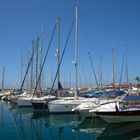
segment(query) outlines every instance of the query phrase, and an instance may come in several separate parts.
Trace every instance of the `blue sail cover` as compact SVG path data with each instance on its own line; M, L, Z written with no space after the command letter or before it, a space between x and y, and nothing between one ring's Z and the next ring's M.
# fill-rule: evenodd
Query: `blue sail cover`
M125 91L117 90L111 90L107 91L94 91L79 93L78 96L88 97L92 97L101 98L99 97L104 98L115 98L119 96L121 96L127 93L123 92Z
M104 91L89 91L87 92L80 92L79 91L78 96L85 97L90 97L90 98L94 97L98 98L98 97L102 96L103 92Z
M115 95L120 96L126 93L124 91L116 90L111 90L109 91L104 91L103 95Z
M114 98L118 96L123 96L121 95L127 94L123 91L119 90L111 90L107 91L104 91L102 95L102 97L114 97Z
M125 101L140 101L140 96L132 95L128 95L122 100Z

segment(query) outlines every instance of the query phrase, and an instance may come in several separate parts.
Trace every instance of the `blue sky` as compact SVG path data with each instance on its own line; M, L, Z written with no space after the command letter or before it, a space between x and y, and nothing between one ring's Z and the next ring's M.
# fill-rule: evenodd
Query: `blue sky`
M78 68L79 76L81 80L79 80L79 85L84 86L95 85L95 80L92 71L87 52L90 51L92 56L94 65L97 75L99 75L100 67L99 62L100 62L99 58L102 54L103 62L103 83L107 84L112 82L112 71L111 48L114 47L116 66L117 64L117 74L119 79L123 52L123 48L124 44L127 44L128 54L128 62L129 80L134 81L135 77L140 75L139 55L140 49L140 0L78 0L79 12L79 45ZM58 15L61 19L61 52L64 47L66 41L67 35L69 31L70 25L75 14L75 0L0 0L0 68L1 72L4 65L6 70L5 75L5 83L7 87L19 86L20 80L20 60L21 52L24 56L27 52L27 51L31 46L31 41L37 37L41 30L41 26L44 25L45 29L44 38L44 54L49 42L52 31ZM72 31L65 55L62 63L61 70L61 79L62 83L66 86L74 85L74 65L71 63L74 59L75 35L75 26ZM44 86L49 86L52 80L51 75L54 75L56 71L57 59L55 56L55 52L57 48L57 31L56 31L48 57L45 65L44 72ZM124 71L123 73L123 81L124 79Z

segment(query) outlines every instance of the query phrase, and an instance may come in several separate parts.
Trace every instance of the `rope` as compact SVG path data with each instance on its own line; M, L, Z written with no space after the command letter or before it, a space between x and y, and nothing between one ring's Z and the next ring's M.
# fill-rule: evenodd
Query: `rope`
M21 92L23 87L23 86L27 75L29 70L30 65L33 59L34 54L38 45L39 39L40 41L40 36L39 36L36 41L37 43L35 44L37 44L35 48L32 53L31 57L29 61L25 75L22 83L20 89Z
M72 29L72 28L74 24L75 18L74 18L71 25L70 30L68 34L68 35L65 46L63 50L62 55L60 61L58 65L58 69L57 69L53 83L51 88L50 93L50 95L52 91L57 77L59 71L62 61L64 55L68 42Z

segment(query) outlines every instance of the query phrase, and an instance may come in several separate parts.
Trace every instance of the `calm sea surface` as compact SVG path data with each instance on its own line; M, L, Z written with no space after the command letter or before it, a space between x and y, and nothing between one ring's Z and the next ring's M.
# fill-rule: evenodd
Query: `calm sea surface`
M50 115L45 111L35 111L31 108L19 108L15 106L10 104L10 102L6 102L0 101L0 140L11 140L9 139L16 140L129 140L133 139L134 140L139 140L140 138L140 122L132 123L114 124L110 125L104 121L99 118L93 119L85 119L84 117L74 114L75 115L70 114L64 115Z

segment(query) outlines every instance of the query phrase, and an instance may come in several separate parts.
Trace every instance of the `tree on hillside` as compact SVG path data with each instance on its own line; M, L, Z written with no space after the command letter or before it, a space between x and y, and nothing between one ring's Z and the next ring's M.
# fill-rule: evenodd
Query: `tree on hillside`
M137 76L135 79L139 84L140 81L140 77Z
M140 82L139 84L140 80L140 77L137 76L135 79L137 82L137 87L140 87Z

